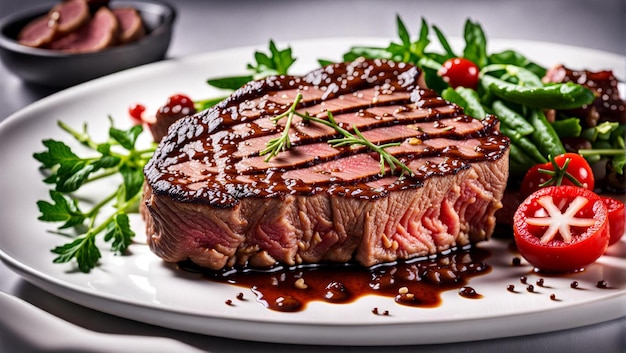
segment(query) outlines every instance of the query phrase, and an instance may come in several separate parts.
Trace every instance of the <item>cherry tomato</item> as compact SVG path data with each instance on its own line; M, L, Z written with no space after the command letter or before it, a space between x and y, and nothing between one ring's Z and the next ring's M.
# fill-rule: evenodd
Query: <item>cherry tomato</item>
M532 265L541 271L550 272L572 272L577 271L592 263L605 253L609 240L608 217L607 207L599 196L590 190L573 186L553 186L540 189L524 200L515 213L513 220L513 226L515 241L520 254Z
M166 102L166 104L160 107L157 113L157 118L160 116L183 116L195 113L196 112L194 104L191 98L183 94L175 94L170 96Z
M142 116L146 109L144 105L136 103L131 105L128 110L130 116L134 123L140 124L143 123L143 118Z
M607 207L608 213L609 232L610 234L609 246L614 244L618 242L624 234L625 230L625 208L624 203L620 201L610 197L601 196L602 199Z
M552 161L542 164L538 164L532 167L525 175L520 188L520 196L524 198L544 186L573 185L582 187L590 190L594 190L595 182L593 172L588 162L581 155L574 153L566 153L554 157Z
M459 86L468 88L477 89L479 78L479 67L471 61L463 58L452 58L445 61L439 70L438 75L453 88L459 87Z

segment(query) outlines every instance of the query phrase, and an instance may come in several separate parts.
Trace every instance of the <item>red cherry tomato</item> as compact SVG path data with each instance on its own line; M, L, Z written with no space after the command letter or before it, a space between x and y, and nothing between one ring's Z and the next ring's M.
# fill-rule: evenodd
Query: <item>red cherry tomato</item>
M157 117L162 116L183 116L195 113L196 112L194 104L192 100L187 96L183 94L175 94L170 96L166 102L166 104L160 107L157 113Z
M541 271L550 272L573 272L579 270L592 263L605 253L609 240L608 211L602 199L596 194L588 189L572 186L554 186L540 189L524 200L515 213L513 221L515 242L520 253L529 263Z
M566 153L554 157L553 161L533 166L525 175L520 188L520 196L524 198L544 186L573 185L582 187L590 190L594 190L595 182L593 172L588 162L581 155L574 153ZM574 181L570 177L575 179Z
M608 213L609 232L610 234L609 246L615 244L621 239L624 234L625 230L625 208L624 203L611 197L607 197L601 196L602 199L607 207Z
M463 58L452 58L445 61L439 70L438 75L453 88L459 87L459 86L468 88L477 89L479 78L479 67L471 61Z
M146 109L144 105L136 103L131 105L128 110L130 116L134 123L140 124L143 123L143 119L142 115L145 111Z

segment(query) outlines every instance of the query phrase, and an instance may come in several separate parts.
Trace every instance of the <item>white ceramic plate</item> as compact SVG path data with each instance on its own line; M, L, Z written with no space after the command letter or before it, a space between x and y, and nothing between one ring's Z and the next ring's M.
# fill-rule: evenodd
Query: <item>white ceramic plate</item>
M626 315L626 241L617 245L583 273L546 279L546 287L536 287L536 293L528 293L518 279L526 274L532 284L538 279L529 266L513 267L507 242L493 240L480 245L494 253L486 262L494 268L489 274L473 278L469 284L485 297L479 300L464 299L454 290L443 293L443 305L430 309L406 307L395 304L391 298L369 296L350 304L333 305L319 302L310 304L304 312L282 313L268 310L255 301L253 293L244 290L247 302L235 301L235 306L225 305L225 300L235 298L242 288L200 280L197 275L175 270L151 253L145 244L141 243L143 224L138 217L132 219L139 243L131 246L132 256L115 256L105 250L99 267L87 275L76 271L72 264L53 264L50 249L67 241L63 237L50 233L54 225L38 221L37 199L48 199L48 192L31 154L43 150L42 140L48 138L71 140L55 126L59 119L77 128L85 122L98 138L110 127L107 116L111 116L119 127L128 127L126 108L136 101L156 108L171 94L181 92L188 94L195 100L219 95L204 83L206 78L242 73L256 48L266 51L264 46L223 51L157 63L123 72L68 89L35 103L0 123L0 256L7 265L34 284L56 295L91 308L123 317L180 330L239 339L289 343L346 345L384 345L442 343L522 335L577 327L610 320ZM619 77L624 78L625 59L617 55L552 44L517 41L491 41L490 52L511 47L548 66L561 61L574 68L613 69ZM298 59L293 72L302 73L317 67L316 58L337 59L349 46L358 44L385 45L389 40L372 38L343 38L289 43ZM391 311L391 316L378 316L371 313L373 307ZM86 197L108 192L106 186L88 191ZM600 280L608 281L610 289L598 289L595 284ZM519 291L513 294L505 289L513 283ZM570 282L579 281L580 289L570 289ZM559 301L549 299L554 293Z

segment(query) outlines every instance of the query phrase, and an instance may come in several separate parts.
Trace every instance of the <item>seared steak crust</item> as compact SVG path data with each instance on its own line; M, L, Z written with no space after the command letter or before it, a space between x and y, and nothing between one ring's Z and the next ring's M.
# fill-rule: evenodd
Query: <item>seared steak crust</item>
M496 117L479 120L464 115L461 109L443 100L432 91L419 87L420 72L414 66L382 60L359 60L355 62L330 65L301 77L279 76L249 83L214 108L181 119L172 125L145 170L147 185L144 197L149 243L153 251L167 261L191 260L200 265L213 269L239 265L263 267L279 263L290 265L305 263L357 261L366 266L388 261L426 255L484 240L490 236L495 225L494 213L498 209L508 174L508 139L499 133ZM303 96L298 110L324 119L330 111L341 126L349 130L356 126L367 139L377 144L400 142L399 146L386 149L409 167L415 174L399 178L388 170L381 176L379 156L366 148L332 147L325 141L338 136L334 130L318 123L307 123L296 117L290 129L291 148L268 161L259 154L269 140L282 134L285 118L274 125L269 119L289 109L299 91Z

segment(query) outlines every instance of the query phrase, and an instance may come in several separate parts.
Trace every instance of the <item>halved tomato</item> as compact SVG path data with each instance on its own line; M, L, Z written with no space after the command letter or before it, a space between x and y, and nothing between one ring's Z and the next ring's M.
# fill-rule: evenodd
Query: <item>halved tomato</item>
M605 253L609 240L608 211L604 201L595 193L587 189L574 186L554 186L539 189L524 200L515 213L514 218L514 235L517 247L521 255L532 265L541 271L550 272L572 272L580 270L592 263Z
M625 223L626 219L625 212L625 207L624 203L611 197L601 196L602 199L607 207L608 213L608 219L610 238L609 242L609 246L615 244L621 239L624 234L625 230Z

